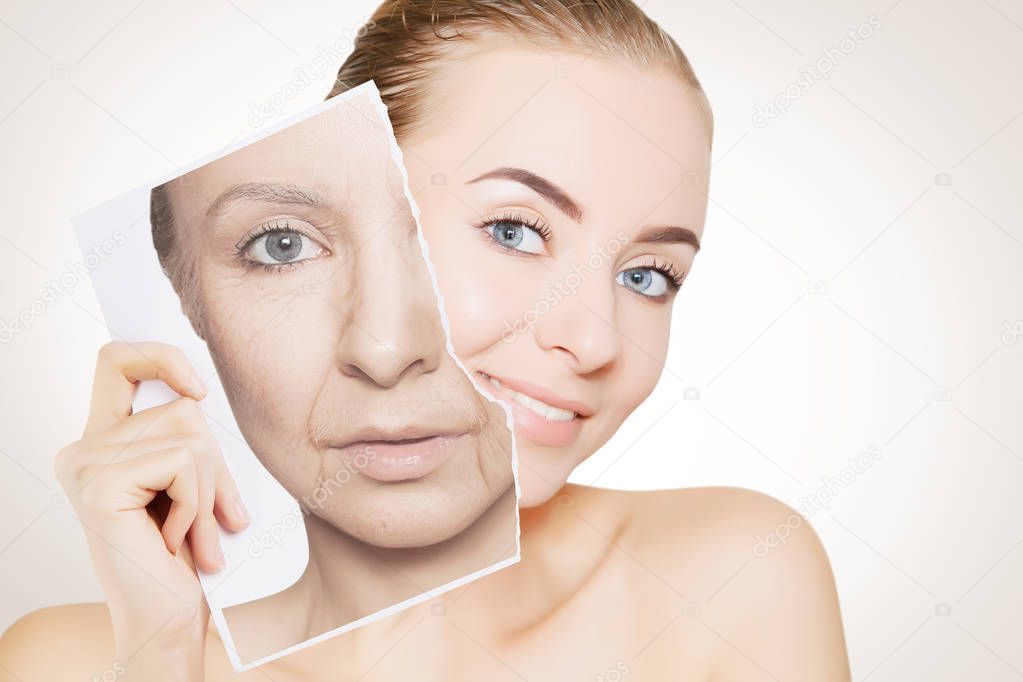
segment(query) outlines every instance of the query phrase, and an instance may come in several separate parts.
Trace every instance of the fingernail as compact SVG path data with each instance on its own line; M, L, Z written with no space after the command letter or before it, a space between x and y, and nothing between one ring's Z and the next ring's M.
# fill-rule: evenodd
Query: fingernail
M243 523L249 523L251 520L251 515L240 498L237 498L234 504L234 511L237 518Z

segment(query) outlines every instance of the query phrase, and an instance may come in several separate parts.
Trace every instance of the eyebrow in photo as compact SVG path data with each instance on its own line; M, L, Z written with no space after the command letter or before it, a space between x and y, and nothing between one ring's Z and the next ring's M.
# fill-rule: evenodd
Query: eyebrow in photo
M224 212L230 204L243 199L266 203L304 205L314 208L318 208L324 204L322 196L313 188L284 183L242 183L229 188L219 195L211 204L207 211L207 217L214 217Z
M582 221L583 212L577 202L555 183L526 169L511 167L500 167L469 180L465 184L471 184L488 179L505 179L520 183L537 193L577 223ZM700 242L694 231L688 228L676 226L656 226L645 229L632 241L639 243L678 243L691 245L697 252L700 248Z

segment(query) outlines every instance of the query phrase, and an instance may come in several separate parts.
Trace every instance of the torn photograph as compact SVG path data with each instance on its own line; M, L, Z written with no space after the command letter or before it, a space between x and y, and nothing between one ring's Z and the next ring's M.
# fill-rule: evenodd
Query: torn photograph
M168 535L171 526L187 529L187 547L168 541L166 557L195 565L212 619L236 671L243 671L396 612L519 561L518 480L511 413L505 405L479 391L452 351L449 328L397 143L377 87L370 81L207 157L173 176L149 183L77 217L73 222L83 253L109 239L118 244L90 277L115 346L142 365L179 350L198 374L199 385L186 385L161 373L124 376L136 386L131 408L145 426L123 450L174 453L201 461L190 494L154 484L151 518ZM222 509L219 499L241 498L242 509ZM207 607L182 595L182 611ZM112 452L114 463L129 456Z

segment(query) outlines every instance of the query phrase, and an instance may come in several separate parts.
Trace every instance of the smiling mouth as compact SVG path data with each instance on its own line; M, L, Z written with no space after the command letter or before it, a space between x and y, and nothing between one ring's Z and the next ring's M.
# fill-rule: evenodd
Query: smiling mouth
M496 378L482 372L477 372L493 386L500 390L501 395L549 421L564 422L569 422L581 416L580 414L572 410L560 408L523 393L514 390Z
M541 447L560 448L569 446L577 441L587 420L594 414L594 410L589 404L564 398L542 386L522 380L504 377L495 377L477 369L477 382L480 390L509 405L514 422L515 432L533 444Z

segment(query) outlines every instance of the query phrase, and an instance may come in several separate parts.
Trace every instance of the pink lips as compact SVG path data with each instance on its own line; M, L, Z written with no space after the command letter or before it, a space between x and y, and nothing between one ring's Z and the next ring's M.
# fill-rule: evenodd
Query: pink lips
M382 482L396 482L420 479L438 469L453 456L467 450L472 445L468 432L452 433L435 433L428 435L417 435L405 437L395 434L388 438L378 438L359 436L347 444L333 448L350 463L353 469L366 477ZM367 432L365 436L376 436L377 432Z
M538 446L547 447L565 447L574 442L580 433L584 419L593 414L592 409L580 402L562 399L546 389L527 382L494 376L503 386L497 387L480 371L479 383L480 387L494 397L506 401L510 406L515 424L516 432ZM575 412L577 416L569 421L550 420L515 401L508 393L508 389L541 401L553 407Z

